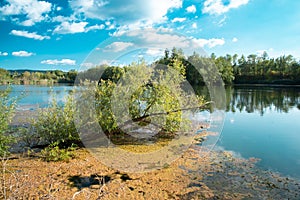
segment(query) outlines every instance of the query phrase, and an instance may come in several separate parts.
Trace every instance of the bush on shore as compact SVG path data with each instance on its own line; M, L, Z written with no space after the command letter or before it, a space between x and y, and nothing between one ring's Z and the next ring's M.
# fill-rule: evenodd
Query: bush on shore
M14 140L14 138L13 137L9 135L10 129L9 123L10 123L14 115L17 99L13 98L9 98L9 95L11 91L11 90L8 86L5 90L0 92L0 157L5 156L9 153L9 149L10 145Z

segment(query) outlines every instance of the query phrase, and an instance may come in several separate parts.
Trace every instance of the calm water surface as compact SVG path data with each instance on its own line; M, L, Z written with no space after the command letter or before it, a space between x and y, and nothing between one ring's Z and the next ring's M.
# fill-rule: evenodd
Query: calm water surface
M229 100L227 104L227 112L224 127L220 139L217 144L217 148L233 151L236 155L246 158L254 157L262 160L257 165L263 168L281 173L284 175L300 179L300 88L265 88L261 87L251 88L239 88L227 88L227 96Z
M43 108L49 106L49 105L53 98L55 98L58 103L62 105L66 97L73 87L72 86L64 85L45 86L33 85L12 85L11 88L12 90L10 94L11 97L20 97L17 109L20 110L30 110L38 108ZM0 90L6 87L4 86L0 86Z
M227 100L226 117L223 131L215 149L220 149L234 152L235 155L247 158L254 157L262 160L257 164L260 168L276 171L288 176L296 178L300 178L300 88L281 88L259 87L236 87L226 89L227 95ZM72 90L72 86L27 86L17 85L12 87L12 91L11 96L23 96L19 102L19 109L34 109L38 107L46 107L54 96L59 103L63 103L68 93Z

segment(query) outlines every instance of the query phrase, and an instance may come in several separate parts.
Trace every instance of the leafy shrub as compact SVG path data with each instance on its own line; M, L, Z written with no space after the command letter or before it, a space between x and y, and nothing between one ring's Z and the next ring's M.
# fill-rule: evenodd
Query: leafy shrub
M73 158L75 157L75 155L73 151L76 149L74 145L65 149L63 149L59 148L58 143L53 143L46 148L41 151L42 158L46 161L48 162L53 161L68 161Z
M4 156L9 153L8 152L10 143L14 140L12 136L8 135L10 127L9 128L9 124L11 121L15 110L17 99L13 98L9 98L9 95L11 91L10 88L6 88L4 91L0 91L0 156Z
M69 95L66 102L64 106L58 105L58 104L54 97L52 101L50 107L45 109L40 109L37 119L35 119L30 129L36 133L34 134L40 137L40 143L48 145L49 144L53 144L55 143L61 147L66 147L66 148L70 146L74 143L79 143L80 139L75 126L74 121L74 115L73 96Z
M197 107L205 103L203 98L191 95L192 88L188 86L184 76L175 69L169 66L160 66L165 69L147 67L145 63L137 64L133 63L117 84L109 80L101 80L96 88L94 92L95 98L95 107L98 121L104 132L110 135L116 133L122 132L119 127L125 127L130 123L135 122L142 126L151 123L159 127L163 134L174 133L182 131L188 128L189 119L184 114L181 110L192 108L197 111ZM89 105L80 107L85 108ZM93 94L84 94L90 96Z

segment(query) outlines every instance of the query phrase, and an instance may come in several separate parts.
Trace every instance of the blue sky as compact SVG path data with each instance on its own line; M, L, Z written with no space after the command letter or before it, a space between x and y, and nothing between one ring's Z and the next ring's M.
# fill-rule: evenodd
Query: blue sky
M0 67L7 69L58 69L67 70L74 69L78 70L83 68L106 63L123 65L142 56L147 60L153 60L162 55L164 48L180 47L188 54L194 51L199 52L205 51L208 55L214 52L218 55L235 54L259 54L266 50L270 57L291 54L296 58L300 59L300 1L292 0L160 0L68 0L1 0L0 5Z

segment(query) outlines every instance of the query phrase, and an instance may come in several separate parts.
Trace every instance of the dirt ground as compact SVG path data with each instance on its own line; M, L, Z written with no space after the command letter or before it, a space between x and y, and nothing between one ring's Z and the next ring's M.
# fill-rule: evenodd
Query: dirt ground
M192 146L184 155L169 166L167 166L162 169L144 173L123 173L107 167L94 157L86 149L80 149L76 150L76 158L66 162L45 162L40 158L38 153L29 156L25 153L11 156L10 160L2 160L1 165L1 172L0 199L300 199L300 183L295 180L269 172L261 171L255 167L255 159L246 160L233 158L231 154L227 152L215 152L199 154L199 146Z
M273 172L261 170L256 165L257 159L253 158L248 159L236 158L229 152L221 152L213 151L209 152L203 151L201 145L194 144L177 160L161 169L152 171L145 173L124 173L108 167L103 164L84 148L77 149L75 152L76 157L68 162L47 162L42 159L38 149L35 154L33 151L10 155L10 159L2 159L0 166L0 199L112 199L126 199L130 200L135 199L155 200L162 199L187 199L185 200L199 199L300 199L300 182L289 177L282 176ZM27 111L30 113L16 116L22 117L17 119L18 123L23 122L26 124L26 116L29 116L31 111Z

